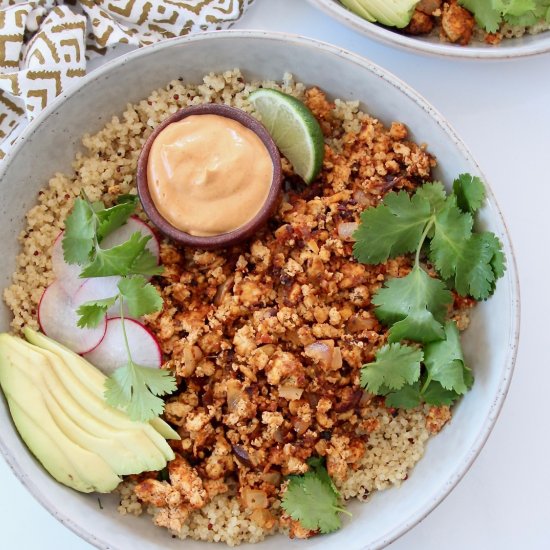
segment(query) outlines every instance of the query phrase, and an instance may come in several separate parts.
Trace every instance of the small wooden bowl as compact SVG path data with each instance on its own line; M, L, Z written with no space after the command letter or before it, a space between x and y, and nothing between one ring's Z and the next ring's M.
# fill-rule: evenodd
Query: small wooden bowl
M137 166L137 190L144 210L154 225L166 236L184 245L197 248L210 249L225 247L239 243L253 236L267 221L276 207L278 197L282 183L282 171L280 155L278 149L270 135L263 125L253 117L240 109L220 104L204 104L185 108L175 113L161 123L147 140L139 156ZM161 131L170 124L192 115L202 115L211 114L223 116L235 120L255 133L261 140L269 152L273 165L273 177L268 195L262 207L256 216L244 225L233 231L213 236L193 236L175 227L160 214L152 199L148 185L147 168L149 155L152 144Z

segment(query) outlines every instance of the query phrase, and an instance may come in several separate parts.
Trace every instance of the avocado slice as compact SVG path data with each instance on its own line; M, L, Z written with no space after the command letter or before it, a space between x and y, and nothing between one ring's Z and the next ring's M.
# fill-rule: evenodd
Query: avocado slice
M370 22L376 22L375 18L365 7L360 0L341 0L341 3L353 12Z
M63 444L61 439L54 440L49 432L45 430L46 422L42 421L39 425L33 421L16 402L8 396L7 401L14 422L21 437L29 449L52 477L61 483L80 492L87 493L95 492L110 493L117 487L121 480L113 471L107 469L103 475L97 467L96 456L91 453L82 457L80 451L72 451L75 460L82 465L89 464L88 470L83 472L81 468L77 469L74 463L68 460L62 449ZM104 470L104 465L100 463L100 468ZM94 479L90 479L90 474L94 475Z
M103 396L104 392L106 376L83 358L50 338L27 327L24 331L24 335L30 343L43 349L51 352L61 359L63 364L59 363L54 366L61 371L64 366L71 371L73 378L67 378L67 384L75 377L79 380L80 384L84 386L98 398L103 408L111 412L116 411L119 415L109 414L109 420L114 422L115 416L126 423L121 428L143 429L155 443L168 460L173 460L174 453L164 439L180 439L179 434L160 418L155 419L148 423L134 422L130 420L124 412L114 409L105 403ZM64 378L68 371L59 374Z
M167 460L173 459L173 452L165 440L148 424L132 422L123 412L111 407L99 396L81 382L75 375L75 370L68 367L63 358L47 350L31 345L20 340L13 345L19 346L20 354L40 354L48 360L52 371L45 378L44 383L49 386L53 395L64 395L63 399L56 400L79 425L90 433L111 440L116 439L119 445L125 447L142 463L141 468L126 462L120 465L118 473L125 474L129 468L133 474L143 471L155 471L164 468ZM82 359L83 363L95 370L89 363ZM115 449L111 449L111 453L115 454ZM84 414L77 414L80 410Z
M37 457L46 470L59 482L80 492L88 493L93 492L111 492L121 480L117 477L109 484L100 487L89 480L85 480L63 453L59 444L53 441L51 437L41 425L35 423L14 400L7 397L8 405L14 422L21 437L34 456Z
M55 479L79 491L111 492L122 479L118 476L160 470L176 456L159 430L179 437L167 424L158 422L159 431L149 423L134 422L122 411L107 404L103 398L105 376L84 359L48 338L32 331L25 331L27 337L42 345L41 347L7 334L0 334L0 385L6 394L14 422L23 439L31 451Z
M157 417L148 422L163 438L170 440L180 440L181 438L179 434L167 423L161 418Z
M420 0L341 0L343 4L358 15L370 21L376 21L384 25L393 27L402 28L407 26L410 22L416 6Z
M26 374L16 367L14 361L20 360L2 340L0 347L0 384L6 396L12 417L20 435L30 450L49 473L58 481L81 492L112 492L122 480L101 457L94 453L82 448L66 437L53 419L44 401L42 392Z
M70 381L71 373L65 373L61 379L51 365L59 359L52 353L30 345L21 340L13 339L11 343L12 348L18 352L21 363L16 363L15 368L21 369L20 365L26 362L34 367L26 371L37 387L43 388L43 397L46 405L54 420L67 437L83 448L93 451L100 456L120 475L135 474L144 471L153 471L162 469L166 464L166 458L140 429L116 429L97 418L97 408L103 408L103 403L90 393L86 396L86 389L74 384L63 384ZM94 405L93 400L100 401Z

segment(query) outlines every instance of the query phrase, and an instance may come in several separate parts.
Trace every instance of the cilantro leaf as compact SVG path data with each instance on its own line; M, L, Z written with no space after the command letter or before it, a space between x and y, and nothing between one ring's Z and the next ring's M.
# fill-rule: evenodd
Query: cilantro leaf
M164 408L164 402L159 396L171 393L177 389L175 378L169 372L159 369L145 367L135 364L130 360L128 364L115 370L105 383L105 397L107 404L124 409L132 420L145 422L163 413Z
M387 407L400 408L407 409L414 408L420 405L421 401L420 390L420 381L417 381L412 384L405 385L399 390L387 393L385 397L385 403Z
M442 183L438 181L434 182L426 183L417 189L416 194L417 195L427 200L430 204L432 213L437 213L444 207L447 197L445 189Z
M374 264L386 261L388 258L416 250L419 241L425 226L431 215L430 203L427 198L415 194L411 198L404 190L398 193L392 192L386 196L383 204L375 208L369 208L363 211L360 224L353 236L355 240L354 249L354 256L358 261L369 264Z
M403 409L409 409L417 407L424 402L430 405L438 406L445 405L451 405L461 396L454 391L445 389L439 382L433 381L429 382L426 388L424 386L428 379L424 375L421 379L413 384L405 385L400 390L386 393L385 398L385 403L387 407Z
M131 215L135 212L136 205L135 202L127 201L107 209L96 212L99 222L97 230L98 241L100 242L108 235L126 223Z
M482 27L488 32L496 32L504 20L511 25L530 26L544 19L548 20L550 3L546 0L459 0L459 4L465 7L474 14L477 22Z
M537 2L534 0L492 0L493 6L494 8L499 10L504 17L509 16L520 17L536 10L537 6ZM540 3L540 0L537 1Z
M494 241L483 234L474 234L467 242L463 250L463 254L456 266L455 287L458 293L463 296L470 295L478 300L487 299L492 293L494 289L495 275L492 265L494 258L497 269L501 269L500 250L495 250L496 245Z
M98 326L103 321L108 309L114 305L118 297L118 295L110 298L98 300L90 301L83 304L76 310L79 317L77 324L78 327L83 328L88 327L93 328Z
M375 358L375 362L369 363L363 366L361 372L361 385L367 389L370 393L378 394L383 386L389 390L399 390L406 384L411 384L417 381L420 376L420 364L423 359L423 354L422 350L409 346L396 343L383 346L377 352Z
M93 209L87 201L81 198L76 198L72 211L66 219L62 245L65 261L70 264L84 264L88 262L94 246L95 229Z
M497 31L500 25L502 18L500 11L493 6L493 2L490 0L459 0L459 4L467 9L474 14L477 24L489 33L493 33Z
M503 276L506 269L505 255L502 251L502 244L496 235L490 232L485 232L480 234L485 244L493 253L490 263L496 280L497 279Z
M455 391L445 389L439 382L431 381L422 393L421 397L427 404L435 406L450 405L460 397Z
M340 494L328 472L325 466L325 460L321 457L311 457L307 462L310 469L320 479L331 487L337 496L340 496Z
M143 276L139 275L127 278L122 278L118 284L119 291L128 307L129 312L132 317L140 317L144 315L158 311L162 308L163 300L155 287L151 284L147 282Z
M306 529L319 531L323 534L333 532L341 528L340 512L344 512L340 505L340 498L326 469L319 463L314 463L312 469L303 475L298 476L294 475L289 477L289 482L282 499L281 505L284 511L293 519L297 521Z
M407 348L419 354L417 366L413 370L413 362L403 357L384 357L380 364L378 353L376 362L363 366L361 384L373 393L385 396L385 403L387 407L410 409L418 406L423 402L433 405L450 405L471 388L474 380L470 369L465 366L458 330L454 322L448 322L445 327L446 339L426 344L423 351L415 348ZM424 362L425 368L420 376L420 362ZM405 372L410 376L403 382ZM399 344L392 344L396 346L407 347ZM385 350L386 346L379 351Z
M485 188L480 178L469 174L461 174L453 183L453 192L456 197L458 207L464 212L470 212L472 214L480 208L485 198Z
M128 193L126 194L122 194L118 196L116 200L118 205L126 203L131 203L137 205L139 198L137 195Z
M442 324L447 311L447 306L452 302L452 295L441 280L431 278L420 266L415 266L406 277L390 279L383 288L378 291L371 301L376 305L375 313L379 320L387 324L392 324L389 335L389 341L394 342L404 339L408 339L421 342L427 342L443 338L444 332Z
M445 325L445 340L429 343L424 348L424 363L426 367L429 379L440 383L444 389L453 391L459 394L464 394L468 389L465 373L465 363L461 345L459 332L455 323L451 321Z
M151 253L149 249L145 248L143 251L132 264L131 268L131 272L135 274L139 274L147 276L152 276L157 275L163 272L163 266L158 265L157 258Z
M436 268L445 279L449 278L455 273L458 263L465 258L467 243L472 233L473 221L471 214L462 212L456 205L454 200L449 200L446 205L439 214L435 217L435 228L434 235L430 244L430 257Z
M122 244L108 249L97 248L95 256L90 264L85 267L81 274L81 277L101 277L117 275L121 276L125 276L131 273L140 274L134 270L134 264L138 262L140 256L144 254L145 248L151 236L144 236L139 232L135 232L131 236L129 240Z

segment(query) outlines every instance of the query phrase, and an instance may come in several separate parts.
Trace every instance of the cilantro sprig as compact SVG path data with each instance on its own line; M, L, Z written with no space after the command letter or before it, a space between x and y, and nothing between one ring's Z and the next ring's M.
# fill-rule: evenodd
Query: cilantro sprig
M158 290L144 278L162 272L162 267L157 265L156 257L146 248L150 237L137 232L132 234L126 242L110 248L102 248L101 243L111 233L126 223L136 209L137 196L123 195L115 206L107 208L100 202L92 203L84 193L76 201L67 220L62 244L66 263L80 265L82 269L80 276L85 278L116 276L121 277L117 285L118 293L112 297L83 303L77 311L79 328L94 327L103 321L108 310L118 302L128 363L117 369L105 382L105 397L107 404L124 409L134 421L147 421L163 413L164 403L160 396L173 392L176 388L176 381L168 372L139 365L133 361L124 323L126 309L131 317L138 317L161 310L163 302Z
M134 213L138 197L131 195L124 195L120 203L110 208L106 208L101 202L91 203L83 191L81 197L76 199L73 208L66 221L66 226L62 244L65 261L70 264L77 264L83 267L81 277L94 277L138 275L152 276L162 272L162 267L157 265L156 257L146 248L151 237L135 232L125 243L106 249L102 248L101 243L105 237L126 223L130 216Z
M420 267L420 257L425 241L429 241L429 258L442 277L453 285L459 294L481 300L487 299L494 291L496 280L505 272L501 241L491 232L474 233L473 228L473 214L479 209L485 197L484 185L479 178L464 174L455 180L452 193L447 195L441 182L423 184L411 198L406 191L389 193L379 207L367 209L361 214L361 223L355 234L354 256L359 261L369 264L382 263L393 257L416 251L413 273L408 282L409 286L420 287L420 283L428 284L416 272ZM449 300L449 296L439 293L437 310L445 306L444 302ZM422 294L427 302L430 297L430 291L426 288ZM396 285L395 278L390 284Z
M120 299L120 316L122 324L124 343L128 357L128 364L119 368L105 381L105 400L111 406L124 408L131 419L141 421L147 421L163 413L164 403L160 396L174 392L177 387L175 378L166 371L162 370L149 368L136 364L133 359L126 332L124 321L124 300ZM132 313L131 301L128 305L131 315ZM124 279L118 284L120 289Z
M372 393L385 396L386 406L397 408L415 408L423 402L432 405L450 405L469 390L474 382L471 371L466 365L461 347L459 333L455 323L451 321L445 324L444 339L426 344L423 349L419 347L397 343L383 346L376 354L375 361L363 366L361 374L361 385Z
M426 183L411 196L404 191L388 193L382 205L363 211L360 225L355 233L354 255L357 260L369 264L385 262L392 257L414 252L414 264L406 277L389 279L372 297L377 318L389 327L388 344L379 349L373 362L362 366L361 385L372 393L385 396L387 405L393 407L412 408L423 402L434 405L451 404L473 385L473 374L465 364L457 324L445 320L452 298L451 287L459 294L481 300L487 299L494 292L497 279L504 275L505 259L499 239L491 232L474 232L474 215L485 200L485 190L480 178L463 173L453 182L453 192L448 196L441 182ZM432 276L422 264L421 258L428 259L441 279ZM402 340L420 343L416 345L403 344Z
M488 32L492 33L497 31L504 22L511 25L524 26L531 26L539 22L545 22L550 23L550 0L459 0L459 4L463 6L473 13L478 24Z
M327 471L321 458L313 458L308 461L309 471L302 475L293 475L289 477L289 481L281 503L283 510L293 519L299 522L304 528L325 534L333 532L341 528L340 513L352 515L341 506L341 497Z

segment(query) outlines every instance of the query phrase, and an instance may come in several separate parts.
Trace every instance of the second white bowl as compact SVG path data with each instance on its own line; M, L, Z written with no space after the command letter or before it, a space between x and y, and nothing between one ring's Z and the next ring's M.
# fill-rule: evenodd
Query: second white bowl
M379 42L411 52L448 57L470 59L510 59L530 56L550 51L550 31L535 35L525 35L524 37L504 40L497 46L476 43L466 46L462 46L441 42L438 37L428 37L408 36L363 19L348 9L337 0L307 0L313 5L320 9L333 18Z

